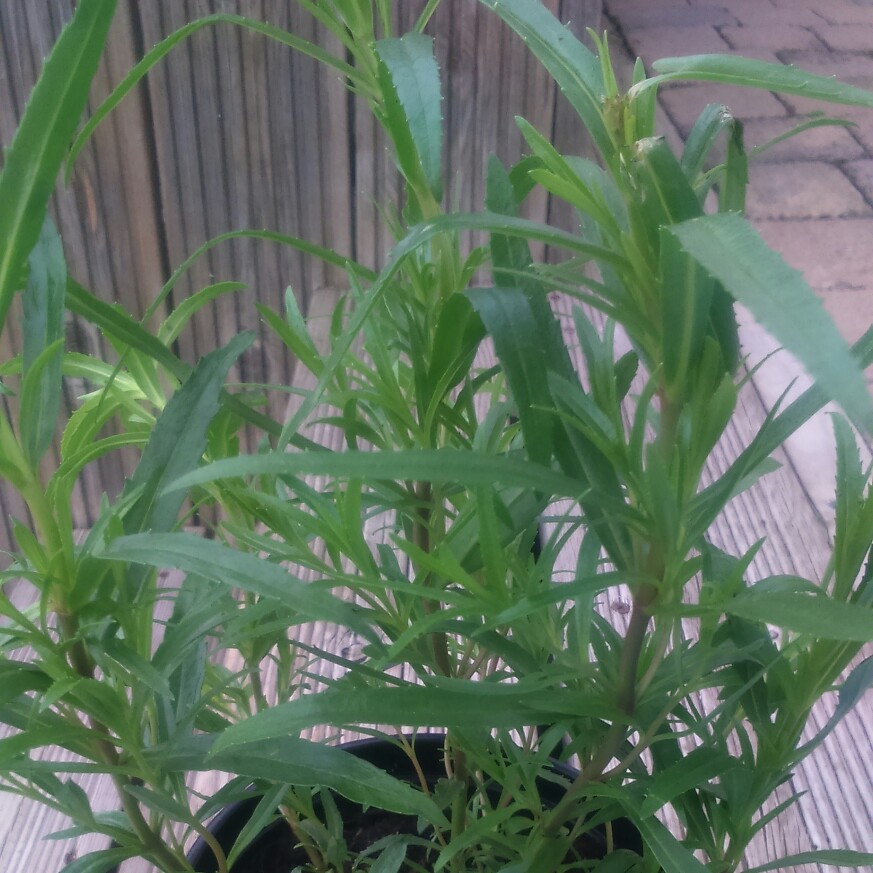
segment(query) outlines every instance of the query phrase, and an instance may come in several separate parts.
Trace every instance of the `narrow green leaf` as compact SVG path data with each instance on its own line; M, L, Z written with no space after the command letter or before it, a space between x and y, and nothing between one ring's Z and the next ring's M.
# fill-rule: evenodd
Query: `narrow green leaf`
M198 19L180 28L153 47L129 72L97 109L85 124L71 147L67 162L67 179L78 155L97 127L151 69L178 44L198 30L219 23L233 24L262 34L312 57L332 67L352 82L363 85L361 77L356 69L318 46L266 22L259 21L228 13L215 13Z
M522 274L532 265L532 258L527 238L523 235L505 235L492 230L490 241L493 276L496 285L508 288L519 287L524 292L531 310L536 331L544 341L542 352L549 368L566 377L571 377L574 371L561 332L561 328L550 307L545 287L537 277ZM516 165L509 174L495 155L489 161L486 182L486 207L490 212L516 218L524 198L524 186L517 183L515 176L521 165ZM521 175L524 181L529 181L529 173L525 172Z
M442 449L429 451L341 452L316 451L296 453L281 453L225 459L212 463L182 477L167 488L169 492L222 479L263 474L298 476L308 474L390 481L428 481L442 483L460 483L470 486L500 483L567 496L578 496L581 485L543 465L527 462L517 457L488 455L480 452Z
M669 228L662 227L660 231L660 251L661 319L662 354L666 390L674 400L682 398L691 387L690 381L696 377L698 360L701 353L709 324L714 282L697 261L681 248L679 241Z
M869 470L866 474L862 467L860 454L854 431L842 416L834 414L832 418L835 438L837 463L835 517L834 554L833 558L834 580L833 594L838 599L848 599L873 541L873 492L870 488Z
M743 481L766 461L770 454L783 444L786 439L807 421L827 403L828 397L820 384L812 386L780 413L769 416L751 443L733 463L724 475L706 488L695 498L689 527L692 541L705 532ZM873 326L852 346L851 352L860 369L873 365Z
M32 467L36 468L42 456L48 448L54 435L61 394L61 363L63 355L64 323L64 303L66 280L66 267L60 238L50 218L46 216L37 242L30 254L28 278L23 297L23 334L22 367L23 377L20 424L22 447ZM34 379L32 371L37 360L46 354Z
M873 608L833 600L823 595L817 596L801 593L761 590L755 585L720 606L725 612L756 622L765 622L817 638L853 642L867 642L873 640Z
M822 115L807 120L759 145L753 147L750 151L750 157L757 157L783 142L793 137L815 128L826 126L834 126L851 128L856 126L854 122L844 119L828 117Z
M551 722L574 717L608 717L616 715L598 696L567 689L527 689L523 686L454 679L439 682L428 687L414 686L367 688L345 686L307 695L263 711L248 719L231 726L218 737L214 747L217 751L256 741L269 741L318 725L401 724L413 727L438 726L465 729L509 728Z
M128 672L136 684L141 684L156 694L165 696L172 699L173 695L167 678L156 669L151 662L145 659L121 640L117 639L109 639L103 644L106 656L116 662Z
M185 298L178 303L159 328L157 332L157 337L160 342L168 346L175 341L193 315L210 302L224 294L237 292L246 288L244 283L228 281L211 284Z
M411 229L409 234L392 250L392 262L399 261L439 234L455 231L476 230L543 242L558 249L574 251L592 260L598 259L619 266L626 266L626 261L622 256L605 247L592 244L580 236L556 229L546 224L512 216L482 212L478 213L455 213L444 215L422 223Z
M86 103L88 92L99 61L116 4L114 0L82 0L69 24L65 27L45 63L28 101L24 114L6 156L0 181L0 331L3 326L26 259L39 238L47 204L53 190L65 153Z
M114 870L124 861L137 855L138 849L117 848L91 852L72 861L62 868L61 873L110 873Z
M730 128L727 143L724 171L719 191L719 212L736 212L744 215L746 207L746 194L749 182L748 171L748 159L745 148L744 139L744 130L742 122L736 119Z
M14 768L16 759L36 749L55 746L57 738L57 726L28 726L28 730L0 738L0 771Z
M31 364L22 382L19 421L21 446L32 469L36 469L40 459L52 441L60 398L60 377L60 366L63 356L63 337L46 348Z
M288 784L280 783L272 786L261 798L256 808L237 837L227 858L228 864L232 867L238 858L245 850L277 816L279 806L288 790Z
M125 517L125 532L132 533L143 530L168 531L174 526L185 495L181 492L164 493L165 486L198 465L205 451L208 426L219 409L220 393L229 368L254 340L253 333L243 333L235 337L224 347L213 351L200 360L189 378L170 400L156 423L136 470L124 488L122 499L136 489L143 488L143 493Z
M718 104L708 104L701 112L694 124L686 140L680 163L690 183L694 184L704 167L707 157L721 132L732 125L733 117L726 106Z
M70 278L67 284L67 307L110 336L117 342L142 352L162 365L167 371L181 382L187 380L192 368L120 308L101 301ZM260 428L268 434L277 435L283 430L276 421L248 406L237 397L222 391L221 399L222 405L235 413L244 420ZM237 237L262 236L258 234L239 233L231 236Z
M277 600L305 620L328 621L350 627L369 638L373 636L359 609L322 588L302 581L282 567L251 554L232 549L218 542L183 533L147 533L116 538L98 557L122 560L158 568L174 568L261 596Z
M402 866L406 860L406 840L400 837L394 836L395 841L388 844L375 860L371 868L371 873L401 873Z
M790 65L786 65L724 54L714 54L660 59L654 62L653 69L662 75L648 79L631 89L631 93L638 93L650 87L656 87L664 81L681 79L712 81L785 93L835 103L873 107L873 92L847 84L840 83L836 79L807 72Z
M483 323L466 296L461 294L454 294L447 299L440 312L434 335L433 352L428 370L427 382L430 394L436 399L452 388L468 375L485 332Z
M637 817L634 811L628 810L634 814L634 820L639 829L645 845L650 848L653 854L660 864L662 869L671 873L708 873L708 868L695 858L691 851L678 841L656 817L650 816L645 818Z
M190 810L184 805L175 799L171 794L158 791L133 783L128 783L123 790L137 799L145 807L154 810L171 821L182 822L193 824L196 820Z
M848 348L820 300L806 283L799 271L788 266L779 254L770 249L751 225L738 215L729 213L703 216L670 228L685 249L738 301L748 308L761 324L797 358L830 396L839 403L857 426L873 434L873 403L861 370L852 358Z
M353 312L345 329L337 339L321 373L317 384L295 414L284 424L277 445L283 450L293 439L301 425L319 402L329 382L347 361L347 352L361 332L369 317L405 261L424 245L442 234L463 230L476 230L540 240L556 247L578 252L589 258L624 264L624 259L603 247L589 244L577 235L555 230L547 225L522 219L488 213L442 215L421 223L413 228L390 252L388 263L378 276L362 301Z
M466 292L494 342L496 352L506 374L521 424L527 454L535 463L548 464L551 460L553 445L554 414L543 406L543 393L547 388L547 374L544 350L548 347L552 332L541 334L526 294L519 288L477 288Z
M494 10L520 37L551 75L580 117L605 160L613 160L616 152L604 119L601 98L606 93L600 63L597 57L564 26L559 22L539 0L481 0L484 4Z
M838 702L831 717L823 728L807 743L797 750L795 761L807 756L817 748L837 726L840 722L855 706L873 685L873 657L869 657L855 667L839 689Z
M439 71L433 51L433 39L418 33L409 33L400 38L384 39L375 43L375 50L381 62L380 76L384 98L385 123L394 141L401 170L414 188L421 174L435 200L441 200L442 176L442 112Z
M183 382L190 372L190 367L175 356L167 346L142 327L119 307L101 301L74 280L69 278L67 285L67 305L71 312L81 316L119 343L141 351L162 365L177 379Z
M698 747L661 772L656 774L646 788L646 797L639 810L639 815L644 818L651 816L660 808L685 792L706 784L722 774L736 763L733 758L721 751L705 747Z
M643 205L651 227L656 232L661 225L678 223L701 215L703 210L695 193L680 163L663 137L650 137L635 143L633 171L644 197Z
M861 852L849 850L815 850L787 856L775 861L748 869L746 873L766 873L766 871L776 870L808 864L819 864L827 866L844 867L858 867L873 864L873 853Z
M279 780L287 784L326 787L356 803L402 813L419 815L440 827L448 825L436 804L420 791L376 766L342 749L289 736L287 731L269 742L253 742L230 749L216 747L208 760L210 769L218 769L257 779Z

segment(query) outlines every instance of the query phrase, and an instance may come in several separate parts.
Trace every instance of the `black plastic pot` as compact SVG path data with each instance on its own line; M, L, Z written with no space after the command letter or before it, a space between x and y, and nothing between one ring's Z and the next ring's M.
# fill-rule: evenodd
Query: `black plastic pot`
M303 862L289 827L281 820L267 827L239 858L234 867L234 873L272 873L276 870L286 871ZM399 779L417 783L417 776L407 756L395 745L378 739L368 739L345 744L343 748ZM376 829L378 836L404 832L407 826L414 833L416 816L402 816L375 809L365 810L338 797L337 802L347 824L354 830ZM230 805L213 819L210 828L225 852L229 850L257 806L258 798ZM416 735L415 744L416 754L426 778L433 783L444 775L442 734ZM613 821L613 837L616 845L638 852L643 851L640 836L634 825L626 819ZM198 873L216 873L217 866L211 851L202 839L198 839L187 857ZM592 859L603 857L606 852L606 839L603 830L594 829L584 835L584 855ZM563 795L560 784L543 780L540 790L543 801L550 806L557 804ZM556 761L554 767L556 772L570 779L574 778L576 771Z

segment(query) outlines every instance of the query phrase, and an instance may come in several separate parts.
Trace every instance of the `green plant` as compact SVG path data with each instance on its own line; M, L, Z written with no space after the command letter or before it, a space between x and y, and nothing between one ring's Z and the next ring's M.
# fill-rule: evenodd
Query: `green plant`
M873 633L873 494L849 422L835 416L839 475L834 556L822 579L747 578L757 548L734 556L714 546L708 533L730 499L772 468L769 457L800 424L833 398L861 432L873 433L873 407L860 371L873 361L873 329L849 352L800 275L788 269L741 216L747 179L742 127L724 107L706 107L679 157L654 133L656 89L666 79L701 78L873 106L871 94L789 68L736 58L702 57L661 61L650 79L638 63L630 90L620 92L605 39L592 54L534 0L483 0L525 40L584 120L601 162L561 154L525 121L519 121L531 154L509 170L491 159L484 213L443 213L439 72L424 28L437 3L428 3L412 35L393 36L390 3L299 1L349 52L342 60L273 27L222 14L192 23L152 50L84 127L72 155L106 114L166 52L200 26L223 22L253 27L327 63L366 101L391 138L404 187L404 210L387 216L398 242L380 273L298 239L281 240L346 267L349 280L321 353L290 292L284 314L260 313L315 379L294 417L280 426L220 387L228 367L249 340L240 337L190 370L169 352L167 340L211 290L175 313L157 336L65 279L51 227L37 240L50 184L0 199L17 248L0 249L0 300L11 298L33 245L24 298L29 346L2 373L20 377L18 421L3 421L4 479L19 490L34 516L35 532L18 524L20 554L7 575L31 579L36 599L25 611L4 600L1 715L20 732L0 743L3 786L70 811L77 828L104 832L119 845L67 868L98 872L139 853L164 871L191 870L177 827L206 836L223 872L278 809L306 851L306 871L401 871L737 870L749 840L777 814L758 817L764 802L873 683L871 661L853 662ZM707 462L734 414L743 373L733 309L741 302L808 368L818 385L769 417L727 470L703 485ZM398 742L415 762L414 744L375 725L446 728L446 779L412 787L336 748L302 739L308 728L357 728ZM138 471L83 544L75 544L64 497L86 458L120 444L143 446ZM419 832L383 842L362 857L347 849L331 792L361 803L419 816ZM71 771L107 772L116 783L126 817L94 814L82 792L27 753L57 744L84 758ZM56 317L65 283L67 306L101 326L119 347L114 365L61 355ZM85 373L100 388L64 430L62 464L48 477L39 467L56 417L59 366ZM74 127L114 4L84 1L43 74L63 68L82 22L99 20L63 137ZM252 823L227 857L202 825L222 802L244 795L250 781L262 797ZM518 217L536 184L578 208L580 231L565 233ZM316 620L347 626L365 642L361 661L300 644L296 628ZM33 99L10 155L52 181L62 160L27 148L52 97ZM188 492L224 510L213 541L175 530ZM837 683L841 693L833 719L814 741L798 747L812 705ZM597 597L626 585L633 602L627 629L618 630L594 609ZM582 378L548 301L555 289L571 299ZM189 797L184 776L211 767L237 776L211 798ZM642 854L611 845L613 822L631 818L643 838ZM778 861L862 865L873 858L860 852L826 851ZM233 434L246 422L269 437L258 455L238 456ZM579 858L577 839L602 825L610 852L604 859ZM304 431L314 420L332 426L338 444L314 445ZM554 750L582 764L573 780L549 769ZM532 263L531 239L567 254L558 263ZM154 570L168 566L187 574L177 590L159 587ZM244 667L231 675L208 656L239 650ZM124 435L88 445L110 416L122 423ZM551 808L541 800L542 779L563 785L563 799ZM685 829L681 841L654 816L669 806ZM466 255L459 240L469 229L487 235L486 244ZM338 680L315 673L319 658L342 669ZM616 357L617 328L626 334L633 350ZM164 599L174 604L166 625L155 614ZM12 658L25 645L37 653L26 663ZM493 285L470 287L489 268ZM777 645L766 624L785 629ZM497 359L483 356L488 336Z

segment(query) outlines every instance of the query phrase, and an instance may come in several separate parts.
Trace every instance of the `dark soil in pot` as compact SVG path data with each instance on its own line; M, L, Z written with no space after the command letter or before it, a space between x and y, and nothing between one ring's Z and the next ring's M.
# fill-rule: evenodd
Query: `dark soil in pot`
M288 825L279 821L266 828L240 857L234 866L233 873L290 873L296 866L307 864L307 857L296 845L296 840ZM415 834L417 820L414 815L406 816L373 808L365 810L337 796L337 803L345 823L344 839L352 852L364 851L382 838L395 834ZM363 740L343 745L344 749L379 767L397 778L417 783L417 777L407 756L395 745L379 740ZM259 802L255 798L232 805L215 817L209 827L227 853ZM442 759L444 737L440 734L417 735L415 742L417 756L426 777L433 783L446 775ZM606 852L605 833L594 829L578 840L575 848L581 856L592 859L602 858ZM618 846L641 852L642 846L639 835L632 823L624 819L613 822L613 836ZM202 840L197 840L189 854L189 860L198 873L217 873L217 865L211 852ZM544 802L552 806L560 800L562 793L559 784L543 782L540 789ZM572 778L576 771L556 762L555 771Z

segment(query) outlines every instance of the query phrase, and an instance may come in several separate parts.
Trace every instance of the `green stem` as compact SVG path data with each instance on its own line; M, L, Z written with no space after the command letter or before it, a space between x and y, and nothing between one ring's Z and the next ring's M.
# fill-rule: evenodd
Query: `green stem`
M459 838L465 831L467 826L467 799L469 783L469 772L467 766L466 756L462 750L453 745L449 734L447 734L445 742L448 760L452 762L452 778L462 784L463 788L455 797L452 802L451 822L452 840ZM451 860L451 869L457 873L463 873L464 866L461 854L456 854Z
M194 872L187 860L171 851L159 834L149 824L144 817L137 801L126 789L135 784L135 779L112 772L111 777L126 817L147 853L168 873L178 873L181 863L182 869ZM105 765L117 768L121 766L118 752L111 740L109 731L104 725L92 719L91 728L104 736L97 741L99 757ZM222 859L223 855L216 855L219 866L219 873L228 873L227 868Z
M422 552L429 553L431 548L430 524L433 499L432 487L430 483L420 483L419 487L413 489L417 505L413 527L413 542ZM454 673L449 653L448 640L446 634L442 632L433 632L431 636L431 642L435 665L439 673L450 678ZM423 602L425 611L430 615L440 610L440 606L425 598ZM430 580L430 574L425 577L425 584Z
M300 825L300 819L296 812L290 806L284 805L281 808L282 814L308 858L310 863L315 870L322 871L326 869L326 865L325 860L315 843L311 839L305 830Z
M633 715L636 703L636 687L639 662L644 645L646 632L651 616L649 610L658 590L652 585L643 584L635 594L633 611L624 642L618 680L617 699L618 708L628 716ZM616 721L610 728L600 747L580 773L546 820L543 831L546 837L553 837L567 817L573 804L588 784L599 780L603 775L609 763L618 753L626 738L628 729L625 723Z
M634 595L632 615L625 638L619 672L617 699L618 706L626 715L632 715L635 709L638 667L645 641L646 633L651 617L650 608L657 594L657 589L651 584L643 583Z
M136 779L116 772L122 767L118 751L114 744L110 730L106 725L92 717L90 721L91 728L99 735L96 741L96 759L105 766L112 768L110 775L124 813L141 843L149 855L168 873L177 873L182 863L184 870L193 871L189 863L169 849L159 834L147 822L135 798L126 789L135 784ZM70 643L69 658L71 665L77 674L87 679L93 678L93 664L82 641L78 639L78 622L75 615L59 614L61 639ZM219 873L227 873L227 867L218 855Z

